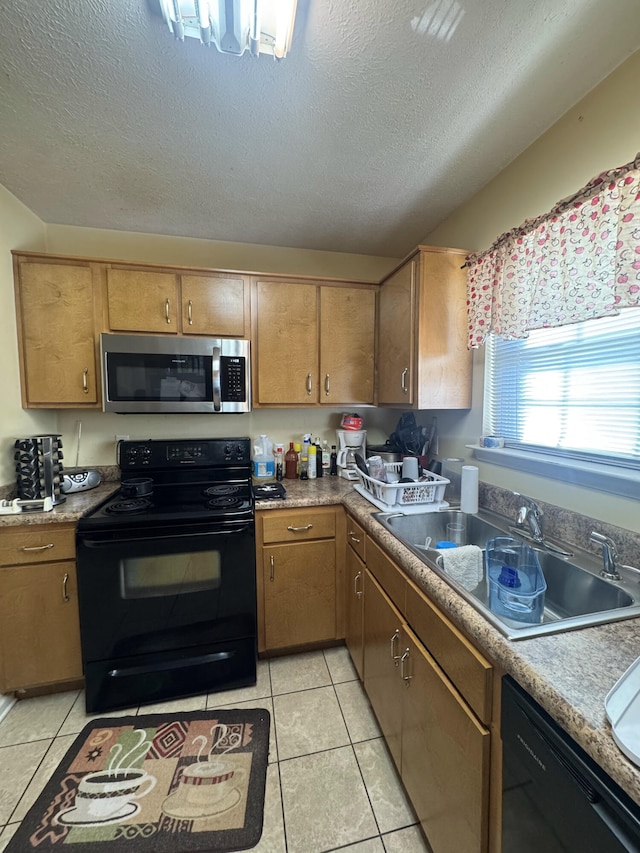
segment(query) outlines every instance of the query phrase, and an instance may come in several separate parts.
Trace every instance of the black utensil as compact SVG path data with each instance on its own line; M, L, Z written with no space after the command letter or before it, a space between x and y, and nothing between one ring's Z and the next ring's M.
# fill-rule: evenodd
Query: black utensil
M354 458L357 466L360 471L369 477L369 470L365 461L363 457L358 453L354 453Z

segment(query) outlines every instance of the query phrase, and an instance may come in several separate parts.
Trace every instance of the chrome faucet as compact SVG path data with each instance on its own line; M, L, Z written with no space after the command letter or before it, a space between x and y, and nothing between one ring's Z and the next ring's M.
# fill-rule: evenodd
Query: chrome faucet
M524 528L527 524L531 537L534 542L542 544L544 542L543 527L543 514L538 504L530 498L517 492L512 493L521 499L522 504L518 510L515 523L517 528Z
M615 543L608 537L593 530L589 536L590 541L598 545L602 548L603 564L603 568L600 573L601 576L610 580L621 580L621 576L618 570L618 553Z

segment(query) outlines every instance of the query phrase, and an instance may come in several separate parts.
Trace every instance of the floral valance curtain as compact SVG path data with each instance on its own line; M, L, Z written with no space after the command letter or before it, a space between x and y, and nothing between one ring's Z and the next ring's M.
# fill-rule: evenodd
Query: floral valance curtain
M468 289L469 347L478 347L484 342L487 334L493 332L505 339L526 338L530 329L560 326L617 313L620 308L640 305L640 153L633 162L598 176L579 192L561 201L549 212L499 237L488 250L467 256Z

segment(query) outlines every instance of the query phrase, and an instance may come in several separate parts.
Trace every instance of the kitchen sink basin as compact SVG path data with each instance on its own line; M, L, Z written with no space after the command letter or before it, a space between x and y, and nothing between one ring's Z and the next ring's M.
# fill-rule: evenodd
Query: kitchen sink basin
M447 582L504 634L511 639L522 639L640 616L640 585L638 577L622 568L623 580L614 582L600 578L601 562L588 552L580 552L569 557L564 557L531 543L514 528L508 519L484 511L476 515L467 515L456 510L408 515L393 513L377 513L373 516L440 577ZM440 552L435 547L436 542L447 539L447 523L461 522L466 528L466 543L477 545L484 551L487 541L497 536L509 536L526 541L535 548L546 583L545 606L541 622L534 624L518 621L492 611L489 606L489 586L485 578L472 589L467 589L446 573L438 559Z

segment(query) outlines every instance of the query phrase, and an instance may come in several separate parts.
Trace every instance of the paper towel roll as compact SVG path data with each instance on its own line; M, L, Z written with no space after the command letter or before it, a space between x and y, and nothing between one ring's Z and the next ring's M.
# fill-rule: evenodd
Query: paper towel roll
M466 465L462 466L461 481L461 499L460 508L462 512L473 514L478 513L478 468L475 466Z

